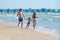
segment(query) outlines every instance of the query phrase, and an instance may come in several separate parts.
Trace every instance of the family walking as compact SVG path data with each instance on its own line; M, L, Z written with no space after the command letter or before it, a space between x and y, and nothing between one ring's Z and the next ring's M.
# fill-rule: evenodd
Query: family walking
M31 21L33 21L33 28L35 31L36 25L36 18L38 18L36 14L36 12L34 12L32 16L32 18L28 17L27 20L28 21L26 27L28 29ZM24 13L23 15L22 9L19 9L19 11L17 15L19 21L18 24L18 28L20 23L21 24L21 28L23 28L23 16L25 19Z

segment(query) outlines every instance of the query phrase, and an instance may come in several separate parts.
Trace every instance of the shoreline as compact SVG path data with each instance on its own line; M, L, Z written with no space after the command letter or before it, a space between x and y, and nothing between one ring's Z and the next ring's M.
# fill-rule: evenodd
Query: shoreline
M50 35L45 34L37 31L24 29L18 28L17 27L17 26L6 23L2 23L1 21L0 26L0 39L3 40L9 40L7 39L12 40L38 40L36 39L41 40L55 40L55 37L54 37Z

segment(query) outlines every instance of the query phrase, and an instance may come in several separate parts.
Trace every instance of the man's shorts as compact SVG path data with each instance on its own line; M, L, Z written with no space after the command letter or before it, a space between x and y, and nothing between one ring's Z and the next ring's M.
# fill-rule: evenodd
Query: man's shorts
M19 22L22 22L23 21L23 17L19 17L21 18L18 18Z

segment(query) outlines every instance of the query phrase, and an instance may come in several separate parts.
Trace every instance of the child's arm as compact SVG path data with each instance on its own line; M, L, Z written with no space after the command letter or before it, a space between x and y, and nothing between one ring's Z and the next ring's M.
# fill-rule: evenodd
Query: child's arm
M40 17L35 17L38 18Z
M39 18L37 15L36 18Z
M29 19L32 21L33 19L34 18Z
M29 19L25 17L24 19L28 20Z

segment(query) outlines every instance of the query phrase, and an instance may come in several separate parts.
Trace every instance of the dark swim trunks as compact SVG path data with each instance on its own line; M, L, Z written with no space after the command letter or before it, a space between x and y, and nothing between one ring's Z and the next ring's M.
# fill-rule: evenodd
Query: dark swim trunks
M23 17L18 18L20 23L21 22L23 21Z

